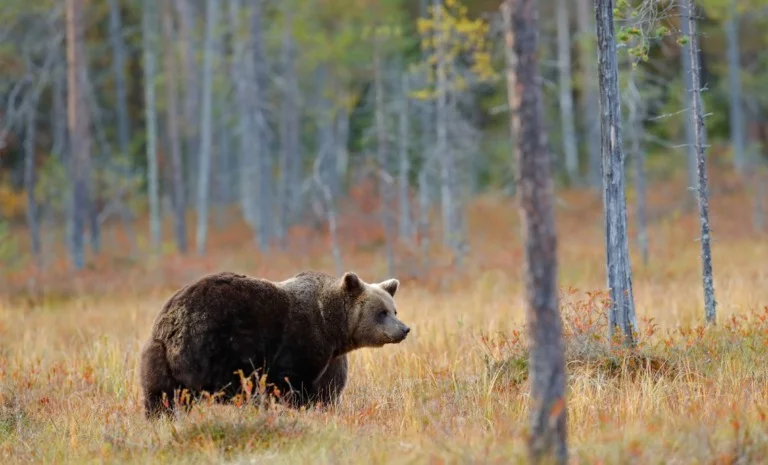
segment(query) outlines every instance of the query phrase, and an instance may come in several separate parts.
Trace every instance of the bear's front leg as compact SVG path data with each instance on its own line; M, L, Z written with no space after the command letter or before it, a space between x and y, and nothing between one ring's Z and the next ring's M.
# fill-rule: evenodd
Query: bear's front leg
M327 368L323 374L314 384L316 392L315 400L327 405L335 404L339 398L341 393L346 386L348 367L347 354L332 359Z
M299 408L308 404L310 400L315 396L315 391L310 379L294 371L282 370L276 374L271 382L279 391L279 398L294 408Z

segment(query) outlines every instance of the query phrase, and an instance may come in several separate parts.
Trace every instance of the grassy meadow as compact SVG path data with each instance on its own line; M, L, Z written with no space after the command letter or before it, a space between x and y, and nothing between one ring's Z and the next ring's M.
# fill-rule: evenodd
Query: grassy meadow
M520 227L513 199L487 194L469 204L470 256L458 271L434 250L429 275L419 275L420 252L401 244L396 275L402 282L396 298L399 315L413 330L403 344L352 352L349 382L339 406L301 412L275 407L201 405L172 421L147 422L143 415L137 377L138 353L162 304L177 287L210 271L228 269L277 280L309 268L335 272L324 232L294 230L288 250L260 256L245 225L225 221L213 230L207 256L178 257L170 243L159 257L133 253L118 225L105 233L105 253L77 275L69 271L65 251L50 240L46 273L36 273L28 263L3 272L0 285L0 463L364 463L371 464L526 463L527 391ZM572 463L702 464L759 463L768 455L768 235L752 231L752 202L733 180L715 172L712 197L713 257L718 313L718 327L705 329L696 208L683 209L685 188L678 182L663 182L650 189L650 262L643 267L633 240L633 282L641 339L638 354L631 356L609 348L605 323L603 222L599 193L557 192L558 257L568 364L568 433ZM359 213L372 205L347 204L339 221L344 267L370 281L387 278L376 216ZM139 248L146 248L146 223L138 223ZM164 224L165 239L171 241L171 222ZM19 230L19 247L27 247L23 230ZM630 210L630 224L634 235L634 216Z

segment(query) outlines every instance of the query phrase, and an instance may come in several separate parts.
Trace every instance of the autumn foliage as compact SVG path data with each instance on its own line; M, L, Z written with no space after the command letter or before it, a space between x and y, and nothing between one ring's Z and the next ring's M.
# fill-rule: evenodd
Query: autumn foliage
M206 272L228 268L279 280L306 268L332 270L324 224L292 230L287 249L260 256L246 227L228 216L213 233L208 257L180 257L170 246L158 257L147 252L146 225L140 222L138 250L132 250L118 223L105 232L105 253L74 274L59 249L48 249L48 267L40 272L30 263L4 269L0 307L0 459L4 463L114 461L143 462L217 462L262 459L272 462L353 463L364 460L380 463L506 463L525 456L527 401L527 355L520 274L521 247L515 205L505 196L488 194L469 205L470 256L465 268L454 269L435 247L430 270L421 270L418 249L402 243L396 273L404 278L397 309L412 322L413 338L390 351L363 351L351 357L351 380L340 407L302 412L250 405L218 406L203 402L172 423L147 424L142 415L136 375L138 351L155 315L171 291ZM707 463L755 462L768 453L768 388L764 359L768 344L768 291L765 286L768 251L764 236L749 229L750 205L729 175L715 172L713 193L714 256L722 305L717 328L704 327L694 212L669 209L669 198L681 183L658 184L651 191L651 260L647 269L635 264L635 285L640 334L637 352L629 353L607 338L600 200L588 193L558 192L560 298L566 349L569 429L574 463L655 463L660 460ZM341 210L340 239L345 266L372 280L383 276L382 237L369 187L361 184ZM24 229L13 229L21 248L26 246Z

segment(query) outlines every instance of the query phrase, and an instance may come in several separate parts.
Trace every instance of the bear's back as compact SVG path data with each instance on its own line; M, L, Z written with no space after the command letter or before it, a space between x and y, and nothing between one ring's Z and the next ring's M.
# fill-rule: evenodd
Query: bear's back
M288 295L273 283L228 272L222 272L206 276L179 291L168 301L155 322L153 329L153 339L163 342L166 348L168 360L174 371L184 378L194 373L189 379L180 379L185 385L199 387L210 381L218 382L231 377L231 369L247 361L255 362L270 357L280 344L290 304Z

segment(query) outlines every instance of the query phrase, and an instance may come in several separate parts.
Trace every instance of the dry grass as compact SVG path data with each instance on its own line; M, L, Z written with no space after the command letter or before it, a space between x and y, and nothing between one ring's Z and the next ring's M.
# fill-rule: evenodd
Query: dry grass
M235 226L215 235L211 258L145 262L119 268L107 261L78 276L53 272L34 281L37 294L30 296L20 275L8 275L0 303L0 461L5 464L116 462L159 463L524 463L528 397L520 270L521 257L516 213L510 200L487 197L473 203L471 221L473 257L458 280L444 269L427 280L404 280L397 300L401 316L413 329L412 337L400 345L352 353L351 378L340 407L326 411L258 410L252 407L200 406L172 422L149 423L143 418L136 379L138 350L157 311L174 287L210 269L229 268L277 279L307 267L330 269L330 259L322 251L322 240L305 242L308 253L276 255L263 263ZM643 334L639 355L631 356L611 349L605 339L602 292L571 291L603 288L603 255L599 201L584 194L569 194L558 212L560 275L569 364L568 416L572 463L750 463L768 457L768 364L764 355L768 344L768 242L749 232L749 208L738 194L727 194L713 200L715 286L720 307L718 328L704 330L696 217L672 217L655 223L651 231L652 263L644 269L634 257L636 301ZM382 263L371 254L358 251L347 224L346 263L370 280L381 278ZM658 206L670 198L662 189L656 189Z

